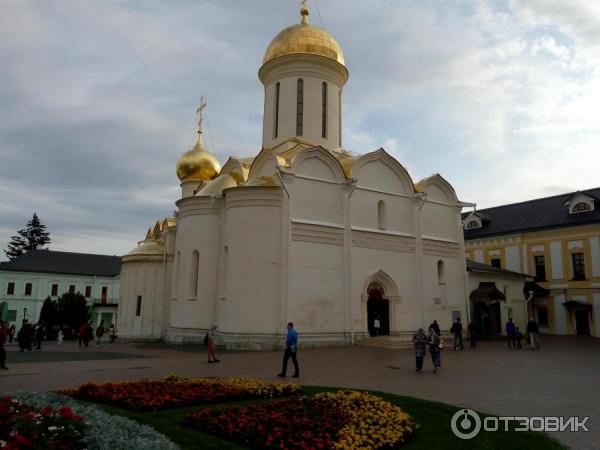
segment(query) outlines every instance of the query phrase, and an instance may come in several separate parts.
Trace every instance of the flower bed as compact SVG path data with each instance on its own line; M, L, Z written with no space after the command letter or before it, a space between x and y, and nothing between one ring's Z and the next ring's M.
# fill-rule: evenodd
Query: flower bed
M39 409L23 404L18 399L7 396L0 398L0 447L7 449L82 449L87 447L83 438L85 426L81 416L74 414L71 408L64 406L57 409L47 406Z
M126 382L98 384L88 383L73 389L62 391L67 395L81 399L110 404L139 411L146 411L223 402L279 397L298 394L301 390L298 386L290 384L270 383L244 378L233 378L228 380L207 378L189 378L167 377L158 381L140 380Z
M49 406L58 409L64 406L68 406L76 414L81 416L85 424L84 433L84 439L89 450L139 449L150 450L174 450L178 448L169 439L149 426L140 424L124 417L108 414L93 406L85 406L68 397L51 392L41 393L20 391L8 394L26 404L38 408ZM76 448L65 446L61 448Z
M199 412L186 415L185 422L191 427L260 449L301 449L316 448L351 449L366 448L379 449L400 447L415 430L416 426L408 414L404 413L400 408L376 396L361 392L351 391L339 391L341 392L317 394L314 398L303 397L287 400L272 400L266 403L241 407L219 408L207 408Z

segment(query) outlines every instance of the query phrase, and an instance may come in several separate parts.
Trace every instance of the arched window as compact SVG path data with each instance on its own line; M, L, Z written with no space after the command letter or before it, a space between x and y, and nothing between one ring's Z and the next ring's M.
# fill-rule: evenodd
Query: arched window
M298 79L297 84L297 119L296 136L303 136L303 79Z
M189 297L192 298L196 298L198 291L198 283L199 261L199 253L196 249L192 253L190 280Z
M279 110L280 88L280 82L277 82L275 88L275 108L274 129L274 138L278 138L278 130L279 114Z
M579 202L573 207L572 212L580 212L592 210L589 204L584 202Z
M438 260L437 264L438 282L440 284L445 284L445 270L444 263L442 260Z
M469 222L468 223L466 227L468 229L480 228L479 227L479 223L477 221L473 220Z
M381 229L385 229L386 215L385 207L385 203L383 200L379 200L378 203L378 228Z
M327 83L323 81L322 86L322 137L325 138L327 137Z

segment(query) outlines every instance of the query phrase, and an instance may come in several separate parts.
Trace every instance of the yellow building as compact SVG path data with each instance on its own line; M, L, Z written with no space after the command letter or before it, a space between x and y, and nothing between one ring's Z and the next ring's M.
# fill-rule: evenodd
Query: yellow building
M468 259L531 275L535 281L526 284L527 310L530 317L534 317L540 326L540 331L552 334L585 335L600 336L600 324L598 317L600 310L600 188L587 190L463 213L463 222L466 254Z

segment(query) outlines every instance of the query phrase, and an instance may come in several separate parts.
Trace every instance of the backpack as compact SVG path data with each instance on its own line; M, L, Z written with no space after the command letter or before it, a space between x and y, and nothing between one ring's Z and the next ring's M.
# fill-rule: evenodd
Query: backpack
M204 345L208 345L208 332L205 336L203 341Z

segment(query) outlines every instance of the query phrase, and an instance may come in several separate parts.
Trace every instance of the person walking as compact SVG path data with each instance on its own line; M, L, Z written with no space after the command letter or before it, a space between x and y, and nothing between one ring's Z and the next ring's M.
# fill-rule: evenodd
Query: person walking
M36 348L37 350L41 350L42 341L43 339L44 329L42 324L38 323L35 329L35 338Z
M31 351L32 347L32 337L33 331L27 319L23 319L21 327L17 335L17 339L19 344L20 352L27 352Z
M81 347L84 343L86 337L87 331L87 324L85 323L80 326L78 334L78 346Z
M428 342L427 336L422 328L419 328L417 332L413 337L413 341L415 350L416 366L416 371L419 372L422 370L424 360L426 353L427 342Z
M63 328L59 329L57 336L57 345L59 346L63 344L64 337L64 333L62 329Z
M292 322L288 322L287 328L286 343L286 347L283 359L282 372L277 375L282 378L286 376L288 360L291 358L295 369L294 378L299 378L299 367L297 359L297 331L295 330Z
M12 324L9 329L9 343L13 343L15 334L16 332L16 328L14 324Z
M109 328L109 344L111 347L114 343L117 335L117 331L114 324L111 324Z
M515 338L514 345L515 345L517 349L522 349L522 343L523 335L518 326L515 329Z
M458 349L462 350L463 348L463 338L462 334L463 328L461 323L460 318L457 317L451 327L450 332L453 334L454 338L454 348L455 352Z
M0 321L0 370L9 370L6 366L6 362L7 354L5 348L5 344L10 333L7 322Z
M429 325L428 330L433 328L433 329L438 336L441 336L441 331L438 323L437 320L433 320L433 322Z
M528 323L526 329L528 336L531 348L533 350L537 349L538 350L540 349L539 334L539 329L537 324L535 320L531 318Z
M96 330L96 347L101 347L101 341L105 331L104 325L104 321L102 319Z
M468 326L468 332L470 344L471 349L472 348L476 348L476 345L478 337L478 326L476 322L475 321L471 321Z
M507 323L506 324L505 328L507 335L507 339L508 347L514 346L516 349L515 342L515 331L516 333L515 325L512 320L512 318L509 318Z
M377 312L374 317L374 330L375 336L377 336L379 335L380 325L381 327L379 315Z
M441 352L442 342L440 337L433 328L430 328L427 343L428 343L432 361L434 367L433 372L436 373L438 368L441 368Z
M215 330L219 327L215 324L212 324L210 328L207 333L208 356L208 363L220 362L220 360L216 358L215 353L215 339L216 335ZM212 361L211 359L212 356Z

